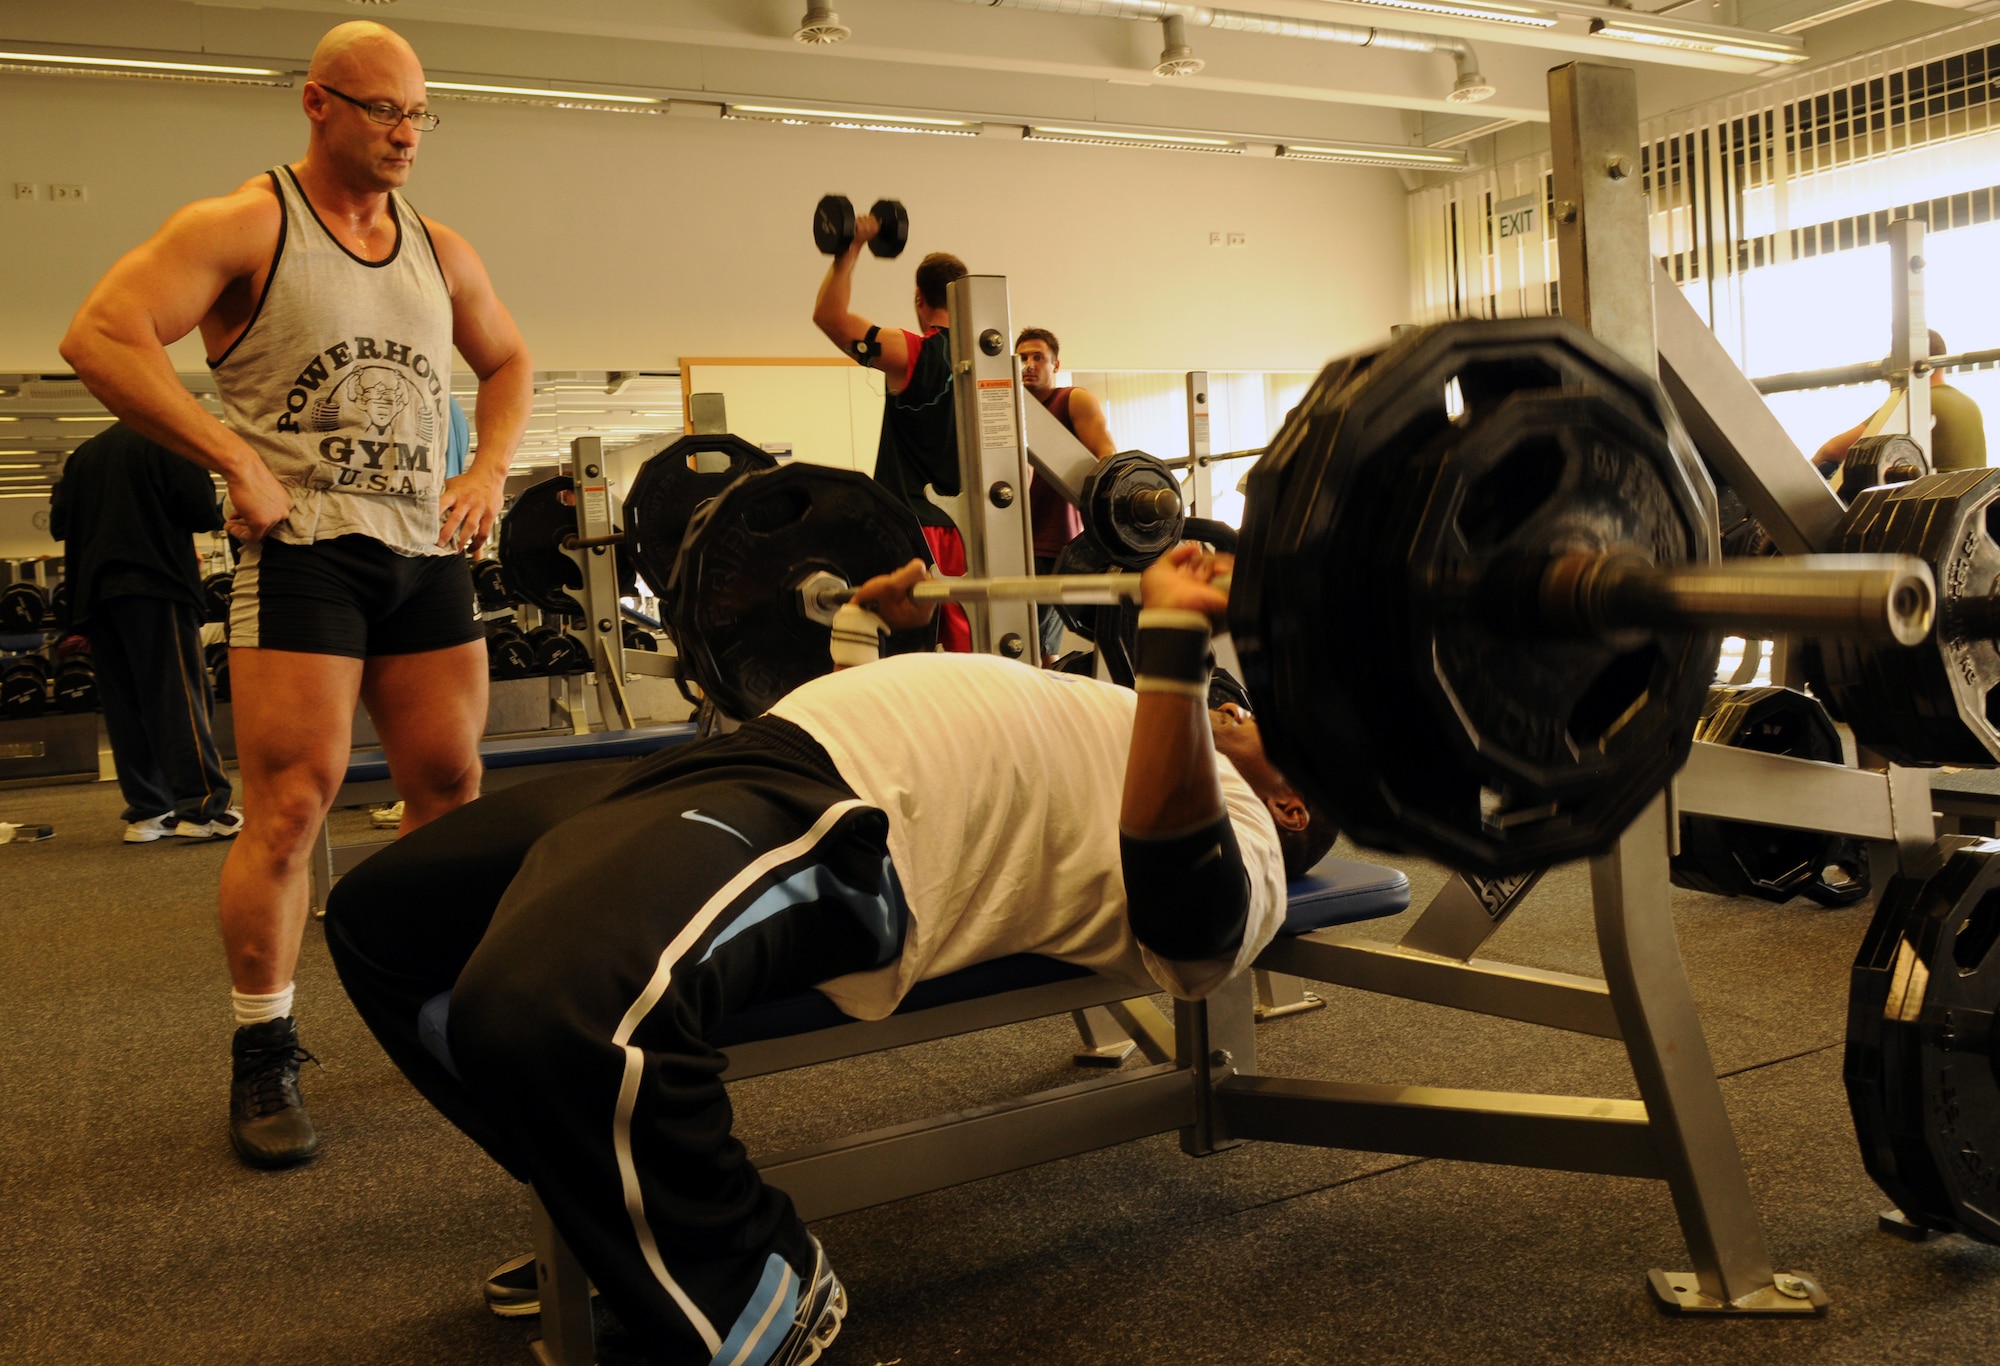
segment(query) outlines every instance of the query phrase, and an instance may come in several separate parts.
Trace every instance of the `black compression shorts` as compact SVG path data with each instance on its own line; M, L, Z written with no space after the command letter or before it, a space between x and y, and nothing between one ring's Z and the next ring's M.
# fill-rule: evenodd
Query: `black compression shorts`
M481 639L469 566L461 555L403 556L374 538L356 533L301 546L268 539L246 546L235 575L229 622L230 645L360 658L430 652Z

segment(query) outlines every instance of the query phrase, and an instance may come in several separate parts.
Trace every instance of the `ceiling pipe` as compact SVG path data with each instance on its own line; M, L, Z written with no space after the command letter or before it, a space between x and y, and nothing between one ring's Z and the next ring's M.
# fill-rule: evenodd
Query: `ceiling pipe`
M957 0L962 4L1020 9L1082 17L1114 18L1139 21L1180 22L1169 27L1168 52L1161 54L1163 68L1175 53L1175 32L1190 26L1342 45L1448 55L1453 58L1458 76L1446 98L1453 103L1474 103L1491 97L1496 89L1479 73L1476 53L1468 42L1452 36L1216 8L1161 0ZM1195 61L1190 50L1178 55Z

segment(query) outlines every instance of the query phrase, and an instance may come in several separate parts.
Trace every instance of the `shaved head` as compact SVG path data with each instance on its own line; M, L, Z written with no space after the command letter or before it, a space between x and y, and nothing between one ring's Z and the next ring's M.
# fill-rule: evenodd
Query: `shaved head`
M339 24L325 34L314 50L308 73L308 80L337 84L344 80L357 81L368 76L407 75L412 71L421 82L421 64L414 50L406 40L385 25L365 20Z

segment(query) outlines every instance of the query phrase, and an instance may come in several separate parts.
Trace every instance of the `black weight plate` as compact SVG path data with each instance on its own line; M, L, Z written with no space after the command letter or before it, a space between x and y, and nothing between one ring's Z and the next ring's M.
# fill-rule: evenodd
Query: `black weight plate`
M1571 322L1553 318L1443 324L1327 367L1252 471L1229 611L1232 632L1269 754L1294 785L1334 812L1356 840L1418 849L1461 870L1495 876L1606 851L1685 760L1720 642L1711 633L1663 629L1599 639L1552 638L1509 624L1494 602L1508 570L1571 551L1629 552L1659 564L1712 560L1717 553L1713 487L1658 384Z
M845 250L854 238L856 229L856 215L851 202L846 196L827 194L817 203L813 221L813 236L816 247L824 254L837 255Z
M1905 483L1932 472L1922 448L1906 434L1886 434L1860 438L1851 444L1830 483L1836 493L1850 504L1865 488Z
M659 647L657 639L652 632L628 621L623 628L623 646L628 650L638 650L648 652L658 652Z
M506 587L510 596L560 616L582 617L585 611L571 590L581 592L584 572L561 548L563 540L577 531L576 508L564 499L575 487L570 476L555 476L524 489L501 519L499 553ZM636 593L636 563L626 545L616 546L619 590L622 596Z
M16 718L40 715L46 708L48 700L47 688L48 670L47 661L38 656L18 656L0 661L0 715Z
M1867 1171L1909 1219L1921 1226L2000 1244L2000 1072L1996 1072L1994 1023L2000 996L2000 841L1948 835L1939 842L1936 869L1929 877L1897 876L1886 887L1851 973L1844 1079Z
M636 475L624 504L629 545L639 573L658 596L663 596L688 526L696 510L748 472L776 467L775 457L740 437L729 434L693 434L678 439L647 460Z
M908 213L901 202L893 199L880 199L870 208L870 215L875 218L879 226L878 234L869 243L869 250L879 258L894 258L900 255L907 244L909 231Z
M1097 539L1112 562L1133 569L1143 568L1180 540L1184 517L1179 484L1170 468L1145 452L1129 451L1099 461L1085 477L1079 492L1079 506L1086 532Z
M1087 532L1071 539L1056 555L1051 572L1056 575L1090 575L1123 572L1122 567L1114 564L1101 545ZM1111 609L1088 605L1057 604L1056 609L1066 628L1087 641L1095 641L1100 613Z
M1240 540L1237 529L1216 520L1188 517L1183 520L1180 539L1201 543L1220 553L1235 554Z
M1780 903L1810 891L1837 857L1842 840L1824 832L1684 815L1680 819L1680 851L1671 861L1673 883L1722 896L1753 896ZM1698 741L1834 764L1842 762L1840 737L1825 709L1812 697L1789 688L1769 687L1712 687L1695 733Z
M798 685L831 671L830 628L806 615L797 587L810 575L823 570L851 585L931 556L914 513L879 484L857 471L797 463L745 476L694 515L664 600L670 629L688 673L724 712L741 720L758 715ZM935 646L935 623L928 629L890 637L888 653Z
M1937 624L1928 640L1913 648L1836 639L1820 639L1812 681L1832 712L1851 726L1859 743L1898 764L1992 766L2000 754L2000 620L1996 620L1994 590L2000 582L2000 470L1981 469L1934 474L1903 484L1867 489L1855 497L1831 547L1844 552L1909 554L1926 560L1932 571L1940 597Z

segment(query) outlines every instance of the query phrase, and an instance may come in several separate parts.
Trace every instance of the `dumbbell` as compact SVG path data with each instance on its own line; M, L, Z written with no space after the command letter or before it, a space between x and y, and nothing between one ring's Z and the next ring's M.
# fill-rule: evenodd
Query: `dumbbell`
M15 582L0 590L0 634L24 634L40 630L47 611L47 600L40 587L32 583Z
M813 230L815 244L822 253L836 256L845 252L856 237L857 218L852 203L846 196L828 194L819 201L814 217ZM908 241L908 214L899 200L879 199L868 212L879 224L879 232L868 244L870 251L879 258L893 258L901 254Z
M80 713L97 709L98 695L92 656L88 639L84 636L72 634L60 641L55 648L52 683L53 697L57 709L66 713Z
M657 639L653 633L635 623L629 622L623 624L623 643L625 649L657 652L659 647Z
M532 676L537 672L536 653L521 631L509 622L493 622L486 625L486 642L489 659L489 679L517 679Z
M233 572L211 574L202 579L204 621L212 623L223 623L228 621L233 592Z
M551 627L536 627L526 638L533 649L537 670L543 674L554 675L588 672L590 666L590 653L583 641L574 635Z
M0 663L0 717L23 718L38 716L47 709L50 662L40 654L10 656Z
M228 642L224 640L212 642L204 648L204 659L211 677L214 696L217 701L229 701L231 696Z
M495 558L478 561L473 567L472 576L478 608L483 612L500 612L515 604L508 590L507 579L499 561Z

